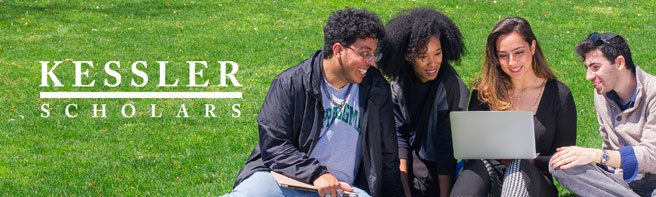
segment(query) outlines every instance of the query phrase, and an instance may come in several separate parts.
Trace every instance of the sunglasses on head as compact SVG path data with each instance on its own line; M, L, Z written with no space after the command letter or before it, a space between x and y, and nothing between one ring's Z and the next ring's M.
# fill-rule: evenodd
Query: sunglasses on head
M605 33L601 34L594 32L587 37L587 40L589 40L595 44L596 46L600 46L601 45L606 44L616 49L618 48L609 42L609 40L614 38L618 36L617 34Z

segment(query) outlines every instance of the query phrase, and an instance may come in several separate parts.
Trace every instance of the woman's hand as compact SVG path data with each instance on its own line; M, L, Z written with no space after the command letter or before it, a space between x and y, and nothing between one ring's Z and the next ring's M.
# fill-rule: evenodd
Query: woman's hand
M405 195L405 196L410 197L412 196L410 190L407 173L407 159L400 159L400 164L399 168L401 173L401 180Z

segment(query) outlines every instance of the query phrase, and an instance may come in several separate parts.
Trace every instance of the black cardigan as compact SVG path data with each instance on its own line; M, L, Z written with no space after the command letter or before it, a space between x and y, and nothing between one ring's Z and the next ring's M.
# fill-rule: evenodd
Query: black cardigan
M536 152L541 154L535 160L536 167L544 174L549 174L548 165L551 156L555 153L557 148L564 146L571 146L576 144L576 139L577 117L576 110L572 94L566 85L557 80L553 79L546 83L541 100L538 106L536 114L534 116L534 124ZM477 90L474 90L471 97L469 107L469 111L490 111L489 107L486 103L482 103L478 98Z
M429 99L424 105L424 116L423 120L417 120L419 116L415 115L411 116L407 104L408 100L407 96L417 96L406 90L403 86L402 82L397 79L393 79L391 84L392 90L392 101L394 104L394 112L399 150L399 158L406 159L414 149L420 158L435 163L437 167L437 173L441 175L455 175L455 159L453 155L453 150L451 132L450 119L449 115L451 111L464 111L467 107L467 102L469 90L465 85L451 65L445 63L440 66L437 78L433 81L435 84L432 91L435 95L430 95L425 99Z

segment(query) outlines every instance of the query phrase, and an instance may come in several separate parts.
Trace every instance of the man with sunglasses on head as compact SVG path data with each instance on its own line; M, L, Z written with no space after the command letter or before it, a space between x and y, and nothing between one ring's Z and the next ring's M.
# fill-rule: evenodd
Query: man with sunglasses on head
M396 138L389 84L377 69L372 67L378 58L378 41L384 38L384 30L381 21L375 14L359 9L343 9L330 16L324 28L324 48L299 64L283 72L273 80L258 117L259 135L259 142L244 166L239 173L231 196L339 196L345 192L353 192L360 196L402 196ZM278 173L301 182L316 186L318 192L303 191L278 186L269 171Z
M576 47L576 51L582 58L587 70L586 79L592 82L596 91L594 95L594 101L601 135L603 139L602 149L588 148L573 146L559 148L550 161L550 171L561 184L578 195L587 196L654 196L656 185L656 140L656 78L639 68L632 60L630 49L624 38L618 35L609 33L600 34L594 33Z

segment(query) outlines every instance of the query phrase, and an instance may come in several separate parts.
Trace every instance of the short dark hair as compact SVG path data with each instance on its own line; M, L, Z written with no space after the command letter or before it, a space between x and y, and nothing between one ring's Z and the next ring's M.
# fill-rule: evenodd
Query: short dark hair
M443 56L442 64L447 64L452 61L460 61L461 57L465 52L465 47L460 30L450 18L438 11L428 8L416 8L411 10L401 12L394 18L389 21L386 26L386 36L382 44L382 51L383 55L379 67L383 73L393 78L397 77L401 80L406 80L415 77L412 65L415 58L422 54L426 51L430 37L434 36L440 40L442 46Z
M616 34L608 33L599 34L597 33L591 33L587 38L577 45L576 52L581 56L582 60L585 60L585 55L594 50L599 49L606 58L613 64L615 63L615 59L620 55L624 57L626 61L626 67L631 71L635 72L635 65L633 61L630 49L625 39L621 36ZM595 34L600 37L596 39L600 41L594 42L591 37Z
M347 47L356 42L356 39L361 38L359 39L374 38L380 40L384 38L384 28L380 19L374 14L362 9L347 8L336 12L329 17L324 29L324 45L323 54L325 59L331 58L333 54L332 47L335 43L339 43Z

